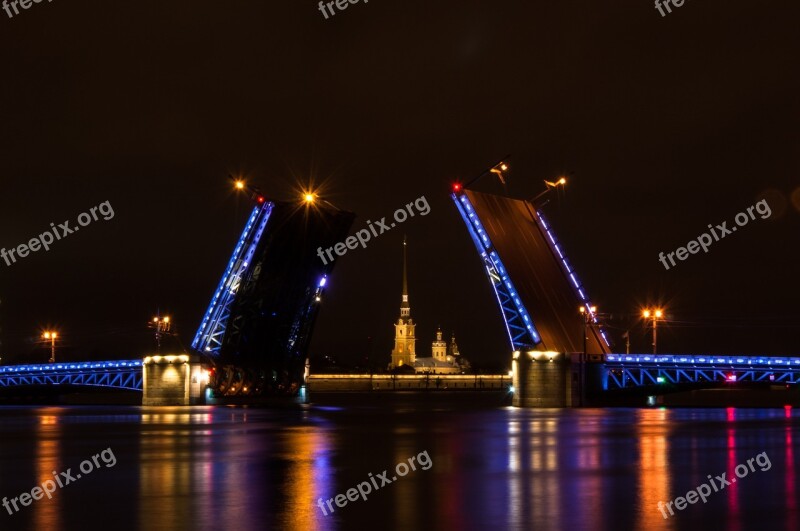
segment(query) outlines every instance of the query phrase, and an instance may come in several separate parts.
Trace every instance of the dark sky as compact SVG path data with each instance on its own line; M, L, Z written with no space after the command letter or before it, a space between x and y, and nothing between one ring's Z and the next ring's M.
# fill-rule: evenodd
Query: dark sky
M643 304L661 302L669 317L659 333L659 352L799 354L800 325L797 279L800 236L800 151L797 4L689 0L662 18L650 0L611 2L441 2L378 0L355 4L326 21L313 2L178 1L96 2L56 0L37 4L10 19L0 10L0 246L12 248L108 199L116 212L113 220L97 222L10 267L0 262L0 317L3 362L44 361L48 356L34 343L43 326L55 325L63 332L66 358L121 358L142 356L148 339L145 323L158 308L173 315L188 345L221 274L249 208L230 191L227 173L243 174L271 195L288 199L301 182L322 184L320 193L339 207L359 213L353 231L425 194L432 210L339 259L315 334L312 351L355 362L371 350L371 358L387 364L400 301L402 236L408 234L412 315L418 320L419 354L428 352L436 326L456 331L463 354L481 363L507 359L508 347L496 304L471 241L447 194L453 179L468 179L507 153L512 153L508 192L530 198L561 173L571 174L566 192L543 209L599 309L613 314L611 337L632 326L633 351L646 351L650 344L637 314ZM764 196L774 211L666 272L657 253L673 251L715 224L728 220Z

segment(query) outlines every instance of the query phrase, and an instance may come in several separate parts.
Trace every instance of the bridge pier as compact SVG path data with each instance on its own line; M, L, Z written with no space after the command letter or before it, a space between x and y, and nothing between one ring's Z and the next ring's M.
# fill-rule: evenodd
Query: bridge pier
M161 406L196 405L205 403L205 391L209 380L207 367L195 356L181 355L161 355L147 356L143 363L143 391L142 406Z
M531 351L523 352L517 351L513 353L512 366L512 379L514 390L512 405L519 407L571 407L577 404L573 396L573 391L576 386L572 376L573 366L571 357L562 353L551 352Z
M599 386L599 380L601 376L601 367L599 363L592 363L598 356L590 356L589 362L584 362L580 353L569 354L553 352L529 351L525 352L514 352L512 362L512 383L514 390L512 405L518 407L579 407L588 405Z

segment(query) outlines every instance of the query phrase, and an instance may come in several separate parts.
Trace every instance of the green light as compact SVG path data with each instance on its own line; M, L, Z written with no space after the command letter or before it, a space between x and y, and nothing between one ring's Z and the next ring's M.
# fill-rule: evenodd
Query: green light
M662 376L658 376L657 379L658 384L665 383L666 379Z

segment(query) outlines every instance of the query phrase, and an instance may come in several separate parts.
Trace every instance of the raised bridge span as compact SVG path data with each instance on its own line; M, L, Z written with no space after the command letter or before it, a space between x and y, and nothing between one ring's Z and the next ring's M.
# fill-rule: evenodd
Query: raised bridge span
M800 379L800 358L766 356L614 354L591 303L588 292L535 202L480 192L455 186L452 199L468 230L497 299L498 307L508 332L515 388L514 405L551 406L587 405L587 392L599 393L633 389L658 393L658 387L677 389L685 387L696 388L758 383L797 384ZM583 311L585 320L581 334L579 308Z

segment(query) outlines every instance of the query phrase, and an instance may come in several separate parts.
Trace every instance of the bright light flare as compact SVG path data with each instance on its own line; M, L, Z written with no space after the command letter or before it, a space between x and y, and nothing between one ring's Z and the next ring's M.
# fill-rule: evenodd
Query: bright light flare
M235 188L238 190L244 190L245 186L246 186L244 181L242 180L236 180L235 183Z
M308 203L312 203L315 201L316 197L315 193L308 192L303 195L303 197L305 202Z
M642 311L642 315L646 320L651 318L656 319L660 319L664 316L663 309L646 309Z

